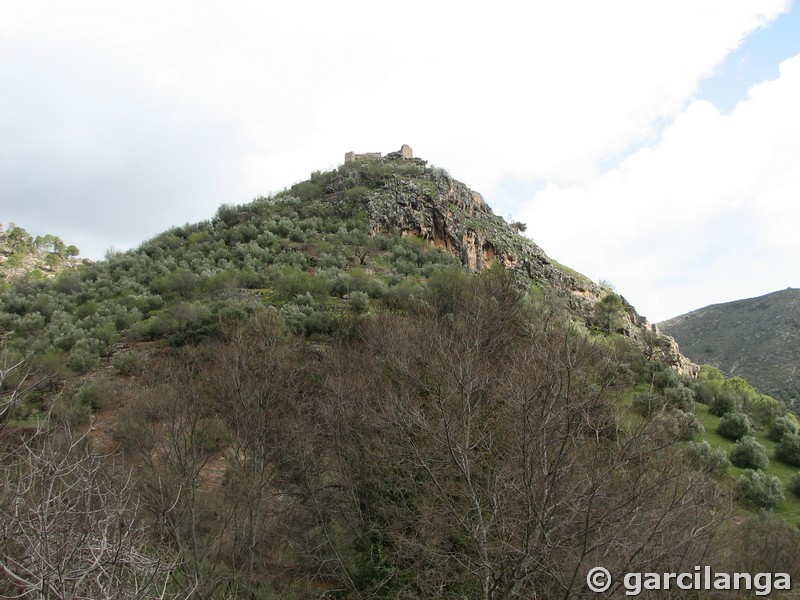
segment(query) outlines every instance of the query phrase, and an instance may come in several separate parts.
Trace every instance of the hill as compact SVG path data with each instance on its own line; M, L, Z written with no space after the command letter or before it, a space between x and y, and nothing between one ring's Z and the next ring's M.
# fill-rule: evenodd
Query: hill
M50 277L64 269L73 267L80 263L78 257L79 251L77 247L72 245L67 246L59 237L49 234L34 237L25 230L11 222L5 230L0 222L0 281L6 281L27 274L37 277Z
M659 324L660 329L677 340L682 352L695 362L711 364L729 376L741 376L762 392L788 402L800 398L800 304L800 290L791 288L757 297L708 306L671 319Z
M0 536L1 596L35 595L104 598L451 598L588 597L586 573L601 564L615 574L618 595L624 571L690 571L699 564L755 573L768 560L780 560L774 569L800 573L796 550L800 534L766 511L775 510L790 522L800 514L791 491L800 459L800 437L778 401L757 395L745 382L694 367L619 295L552 260L515 225L495 215L480 195L404 149L386 156L349 154L342 166L241 206L223 205L209 221L174 227L130 250L44 279L27 273L0 288ZM733 453L741 444L714 432L725 421L734 434L756 433L776 459L767 467L759 441L745 441L759 463ZM736 521L730 520L733 497L740 502Z

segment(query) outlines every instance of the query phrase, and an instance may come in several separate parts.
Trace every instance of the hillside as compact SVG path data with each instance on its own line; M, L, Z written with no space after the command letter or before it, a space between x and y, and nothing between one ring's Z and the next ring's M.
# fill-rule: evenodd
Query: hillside
M711 364L729 376L741 376L762 392L787 402L800 398L800 290L789 288L759 297L708 306L674 318L659 324L661 330L676 339L682 352L694 362Z
M21 227L11 222L6 228L0 222L0 281L7 281L28 274L37 277L50 277L65 269L76 266L81 262L77 257L79 251L77 247L72 245L67 246L59 237L49 234L34 237Z
M492 211L481 195L404 149L386 156L348 154L342 166L245 205L222 205L211 220L172 228L131 250L45 278L29 274L12 278L0 293L0 566L12 579L0 579L0 597L36 596L46 586L51 597L132 598L286 598L309 599L596 597L585 585L588 569L602 564L616 576L612 595L623 596L622 573L629 571L689 571L701 563L729 570L784 570L800 576L799 535L800 505L794 494L800 450L797 424L777 401L757 394L744 382L694 367L619 295L560 264Z

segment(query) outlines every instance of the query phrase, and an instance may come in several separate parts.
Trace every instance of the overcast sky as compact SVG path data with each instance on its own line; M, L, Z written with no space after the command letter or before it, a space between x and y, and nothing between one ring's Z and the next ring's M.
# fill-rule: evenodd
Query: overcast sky
M528 222L527 234L556 259L596 279L608 280L653 323L705 305L800 286L800 15L789 0L564 0L547 2L351 1L174 1L0 0L0 223L15 222L35 234L53 233L80 247L83 255L100 259L107 248L127 249L171 226L210 218L221 203L244 203L306 179L312 171L337 167L347 150L390 152L407 143L421 156L482 193L497 214Z

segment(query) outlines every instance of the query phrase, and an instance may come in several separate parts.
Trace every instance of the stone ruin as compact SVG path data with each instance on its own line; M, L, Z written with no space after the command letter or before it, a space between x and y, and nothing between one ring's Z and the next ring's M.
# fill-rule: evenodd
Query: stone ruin
M382 158L382 153L379 152L375 153L357 153L350 151L345 154L345 163L350 163L362 159L378 159ZM387 158L401 158L405 160L409 160L413 159L413 151L408 145L403 144L398 152L394 152L387 155Z

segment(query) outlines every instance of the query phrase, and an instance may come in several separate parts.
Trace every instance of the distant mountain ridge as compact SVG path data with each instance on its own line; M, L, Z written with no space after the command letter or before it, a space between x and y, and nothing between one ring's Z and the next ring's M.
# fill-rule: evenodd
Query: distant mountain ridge
M708 306L668 320L658 324L660 330L676 339L683 354L696 363L713 365L729 376L742 376L760 391L782 400L788 401L800 399L800 311L800 289L789 288L762 296Z

